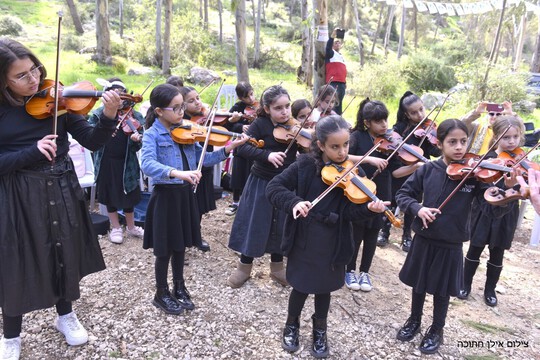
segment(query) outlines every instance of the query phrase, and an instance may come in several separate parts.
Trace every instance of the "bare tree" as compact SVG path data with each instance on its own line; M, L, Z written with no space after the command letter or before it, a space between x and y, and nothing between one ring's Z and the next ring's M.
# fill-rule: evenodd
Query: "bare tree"
M390 5L389 8L388 15L386 32L385 33L384 44L384 48L385 56L387 56L390 37L393 22L395 13L395 10L396 6L394 5Z
M123 38L124 17L123 10L123 0L119 0L119 25L119 34L120 38Z
M236 44L236 58L237 78L238 82L243 81L249 82L248 64L247 53L246 30L246 26L245 13L246 9L245 0L235 0L235 12Z
M110 36L108 16L108 0L96 0L96 8L95 12L96 24L96 39L97 45L96 54L95 58L98 63L106 64L110 64L112 61L110 47Z
M163 41L163 54L162 69L162 73L166 75L171 75L170 66L170 60L171 56L170 51L170 39L172 16L172 4L173 0L164 0L165 10L165 25Z
M302 51L301 64L297 72L298 81L306 83L308 86L312 86L312 64L313 60L312 41L312 32L311 26L307 23L308 15L308 0L301 0L301 8L302 30Z
M155 35L156 43L155 41L156 51L155 58L157 65L162 64L163 57L162 44L162 31L161 27L162 21L162 0L156 0L156 24Z
M404 41L405 31L406 11L405 4L406 3L402 2L402 8L400 32L398 49L397 54L397 58L400 59L402 55L403 51Z
M370 54L373 55L374 53L375 48L377 40L379 35L382 18L382 17L384 10L384 5L382 4L380 4L379 18L378 19L376 30L374 33L372 42L372 46Z
M222 43L223 41L223 7L222 2L221 0L217 0L218 9L219 23L219 42Z
M204 0L204 13L203 26L204 30L208 30L208 13L209 9L207 8L209 7L208 0Z
M74 0L66 0L75 29L78 34L83 34L84 32L82 25Z
M356 31L360 56L360 66L363 66L365 62L364 57L364 48L362 40L362 36L360 24L360 15L357 3L357 0L352 0L353 6L353 10L355 15L356 25Z
M489 59L490 62L496 63L498 58L498 52L501 33L504 17L506 6L507 0L503 0L503 3L501 13L499 18L499 22L497 28L495 38L492 49Z
M254 19L255 28L254 35L254 52L253 67L256 68L260 68L260 36L261 20L261 16L262 0L258 0L257 3L257 11L256 16Z
M328 11L327 0L313 0L314 16L314 26L317 32L317 33L314 37L314 62L313 60L314 67L313 72L314 82L314 95L318 92L319 88L325 84L325 51L328 38Z

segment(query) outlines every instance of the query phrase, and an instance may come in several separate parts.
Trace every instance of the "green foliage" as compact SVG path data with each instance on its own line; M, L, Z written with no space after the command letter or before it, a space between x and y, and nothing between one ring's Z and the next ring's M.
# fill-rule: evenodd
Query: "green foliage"
M69 34L64 35L61 45L63 50L69 50L73 51L78 52L85 47L85 44L82 37L76 35L72 33L67 33Z
M513 334L516 332L512 329L507 327L497 326L492 325L480 322L478 322L470 320L461 320L464 324L480 331L487 333L493 334L505 332L509 334Z
M9 36L19 36L23 30L22 22L20 18L10 15L4 15L0 17L0 35Z
M454 76L454 71L451 67L446 65L443 61L435 57L431 53L424 51L417 51L408 57L405 61L402 68L402 74L405 78L407 84L412 91L417 92L433 91L434 90L444 92L456 84L456 80Z
M397 91L399 87L399 81L395 81L399 72L399 63L396 61L389 60L384 63L368 63L361 69L358 75L348 81L348 89L354 89L355 93L363 97L368 97L380 100L396 96Z

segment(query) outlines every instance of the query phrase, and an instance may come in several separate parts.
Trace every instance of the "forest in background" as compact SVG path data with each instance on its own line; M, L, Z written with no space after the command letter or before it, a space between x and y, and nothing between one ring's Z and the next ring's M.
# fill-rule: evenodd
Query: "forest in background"
M417 5L407 9L402 1L320 0L173 0L151 0L31 1L7 0L0 5L0 36L10 36L26 44L40 56L50 70L54 69L57 11L63 9L62 48L60 71L64 83L99 77L121 76L131 89L142 91L152 77L158 83L170 73L186 77L193 66L199 66L213 70L232 83L246 76L259 94L267 86L281 82L291 93L292 98L312 98L313 87L320 86L321 70L309 76L309 71L320 67L320 48L323 43L315 41L319 23L326 23L330 33L335 26L347 29L343 51L349 72L345 104L357 95L345 116L352 121L359 101L365 97L383 100L394 110L401 94L408 88L418 93L439 92L444 94L457 85L462 90L452 95L440 118L459 117L482 99L497 102L509 100L516 104L524 100L539 101L534 95L527 94L525 86L531 70L536 70L533 55L537 52L538 16L522 1L494 1L490 11L462 16L448 16L417 11ZM205 93L204 99L210 103L217 90L216 84ZM151 69L138 75L127 76L128 70L144 67ZM528 121L535 120L536 116L523 111L521 115ZM498 3L507 5L503 11L496 8ZM245 41L245 55L241 48L241 42Z

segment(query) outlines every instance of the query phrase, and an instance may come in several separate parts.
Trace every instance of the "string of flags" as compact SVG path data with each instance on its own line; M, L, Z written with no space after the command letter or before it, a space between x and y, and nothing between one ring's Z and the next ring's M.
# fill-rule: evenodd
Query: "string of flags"
M452 3L436 2L417 0L402 0L404 8L409 9L416 7L417 11L421 13L437 14L449 16L461 16L473 14L481 14L497 10L502 10L503 6L503 0L487 0L475 2L459 3ZM506 8L520 5L522 1L524 2L527 12L533 12L540 16L540 7L527 1L520 0L507 0L506 4ZM398 5L397 0L377 0L381 2L384 2L388 5Z

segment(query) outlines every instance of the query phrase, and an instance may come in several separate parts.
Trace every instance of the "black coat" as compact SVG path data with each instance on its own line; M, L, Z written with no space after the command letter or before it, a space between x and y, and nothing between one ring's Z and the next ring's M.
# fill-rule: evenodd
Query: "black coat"
M300 155L297 161L282 173L274 178L267 186L266 193L269 200L274 206L286 212L287 216L282 245L282 249L288 257L287 268L287 279L293 288L305 293L327 293L341 288L344 282L345 266L349 262L354 249L351 220L373 217L377 214L368 210L366 204L354 205L344 195L342 189L335 188L318 204L311 210L308 217L294 220L292 216L292 210L297 203L304 200L312 201L328 187L322 180L320 173L317 169L314 158L309 155Z

